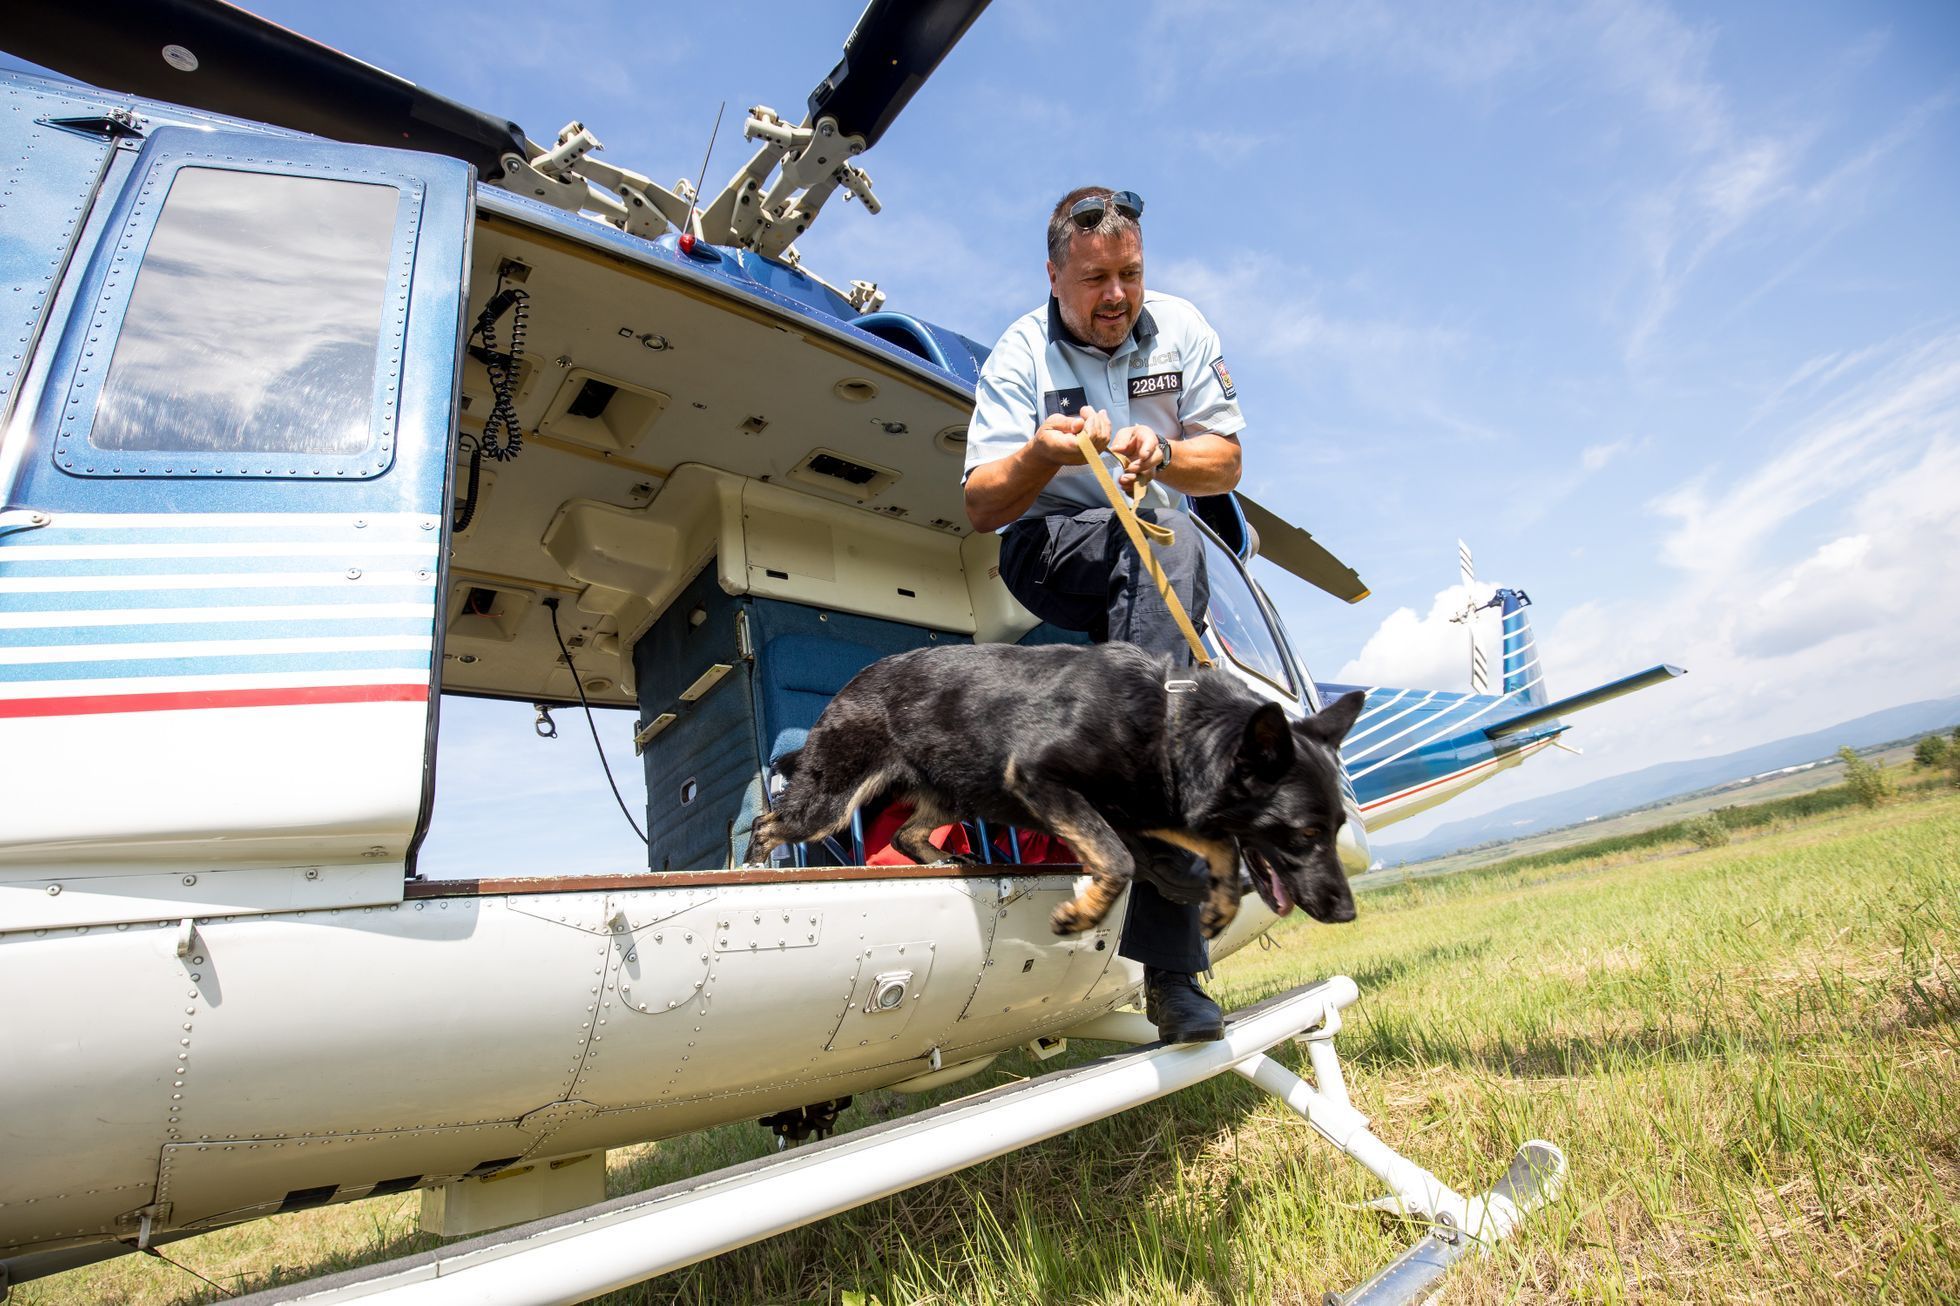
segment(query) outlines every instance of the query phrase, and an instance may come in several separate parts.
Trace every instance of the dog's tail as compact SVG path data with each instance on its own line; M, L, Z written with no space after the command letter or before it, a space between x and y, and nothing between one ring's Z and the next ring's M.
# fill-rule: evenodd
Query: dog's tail
M799 763L802 749L798 748L784 753L771 764L772 771L786 780L794 777L796 768Z

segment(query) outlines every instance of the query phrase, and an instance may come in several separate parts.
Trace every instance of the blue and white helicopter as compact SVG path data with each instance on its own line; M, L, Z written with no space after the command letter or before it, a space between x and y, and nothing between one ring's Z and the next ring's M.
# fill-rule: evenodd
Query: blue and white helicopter
M1151 1044L1110 925L1059 938L1046 925L1077 872L1030 855L1021 831L960 829L980 866L900 864L879 847L874 821L763 870L738 863L779 758L852 674L883 654L942 643L1055 640L998 583L996 540L966 522L958 471L983 345L801 266L794 244L838 189L878 207L858 164L986 2L873 0L799 123L751 109L752 156L714 196L605 163L578 122L547 142L214 0L67 6L29 0L0 37L7 50L78 81L0 74L0 282L0 963L0 1297L9 1284L276 1211L421 1189L425 1226L454 1235L534 1220L467 1253L438 1252L333 1290L517 1301L576 1299L817 1218L1229 1070L1275 1093L1383 1181L1397 1210L1499 1237L1557 1185L1557 1151L1532 1143L1495 1190L1465 1197L1390 1150L1350 1105L1331 1040L1354 985L1337 977L1235 1016L1220 1044L1135 1050L792 1152L769 1168L603 1205L605 1149L755 1117L793 1141L827 1133L851 1093L950 1085L1024 1044L1048 1056L1070 1035ZM431 812L444 695L631 708L647 778L647 861L609 874L425 880L414 864ZM1574 711L1678 674L1664 665L1564 700L1545 692L1519 591L1501 589L1502 686L1467 694L1376 688L1348 743L1347 867L1367 867L1366 833L1443 800L1550 745ZM1314 683L1247 565L1258 556L1352 603L1366 587L1307 533L1240 495L1199 502L1212 569L1209 643L1221 668L1299 714L1350 687ZM1214 955L1242 947L1276 920L1251 898ZM1402 1288L1473 1244L1432 1235ZM1307 1039L1313 1085L1263 1053L1290 1037Z

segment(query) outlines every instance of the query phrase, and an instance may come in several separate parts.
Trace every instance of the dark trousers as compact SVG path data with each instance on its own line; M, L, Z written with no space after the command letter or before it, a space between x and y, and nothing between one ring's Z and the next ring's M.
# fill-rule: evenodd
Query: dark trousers
M1096 642L1127 641L1155 653L1168 654L1184 666L1194 665L1191 651L1112 510L1106 508L1018 521L1002 533L1000 573L1009 590L1035 615L1062 628L1088 633ZM1199 924L1199 908L1170 902L1146 881L1134 881L1118 954L1156 969L1192 974L1208 968L1208 955ZM1203 550L1197 527L1185 513L1168 509L1143 509L1138 516L1173 530L1174 544L1154 550L1168 579L1199 631L1209 595Z

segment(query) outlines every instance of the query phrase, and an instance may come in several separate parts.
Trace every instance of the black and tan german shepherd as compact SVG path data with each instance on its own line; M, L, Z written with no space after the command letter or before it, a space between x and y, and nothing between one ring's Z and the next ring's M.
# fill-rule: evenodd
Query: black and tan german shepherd
M924 864L950 859L927 840L932 828L972 818L1047 831L1068 842L1094 878L1089 888L1052 915L1056 933L1075 933L1098 923L1133 877L1140 838L1161 840L1203 856L1212 882L1200 919L1207 938L1226 928L1239 909L1241 853L1261 898L1282 915L1296 903L1321 922L1351 921L1356 911L1334 843L1344 817L1336 749L1362 710L1363 693L1349 693L1309 719L1297 722L1223 671L1174 667L1170 659L1119 643L1095 646L970 645L918 650L883 659L858 674L833 698L801 750L780 760L788 786L755 825L747 860L759 864L777 846L824 837L845 826L854 808L881 799L910 801L914 811L892 840L900 852Z

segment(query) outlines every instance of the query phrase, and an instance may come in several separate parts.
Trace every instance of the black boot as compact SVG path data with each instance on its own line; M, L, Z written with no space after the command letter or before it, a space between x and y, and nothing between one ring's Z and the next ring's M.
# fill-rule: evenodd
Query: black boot
M1145 968L1145 1008L1147 1018L1157 1026L1162 1040L1167 1043L1214 1041L1222 1038L1223 1022L1221 1008L1200 988L1193 974Z

